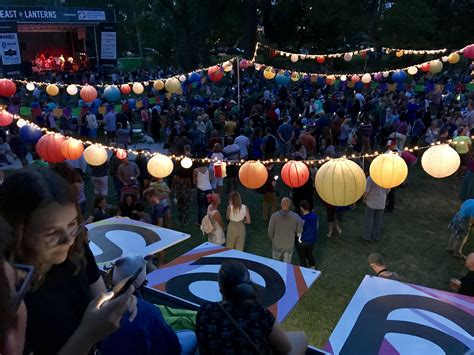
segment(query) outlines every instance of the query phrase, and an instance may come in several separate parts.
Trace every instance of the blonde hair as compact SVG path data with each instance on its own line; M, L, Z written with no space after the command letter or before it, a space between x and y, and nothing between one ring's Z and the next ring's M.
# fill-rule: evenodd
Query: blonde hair
M235 191L234 191L229 194L229 200L232 207L235 212L238 212L242 206L241 196L240 196L239 192Z

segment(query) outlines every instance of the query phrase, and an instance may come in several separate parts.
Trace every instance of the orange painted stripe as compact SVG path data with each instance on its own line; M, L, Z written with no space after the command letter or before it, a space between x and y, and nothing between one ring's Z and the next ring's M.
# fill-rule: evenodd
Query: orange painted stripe
M300 299L303 295L308 289L300 268L298 267L294 267L294 274L299 297Z
M166 292L166 282L162 283L158 285L155 285L152 287L160 291L165 292Z
M202 252L190 254L188 255L183 255L175 259L167 264L163 267L160 269L165 269L165 268L185 263L187 262L196 260L204 256L206 256L219 253L229 249L226 248L218 248L215 250L207 250Z
M277 314L278 316L278 303L276 303L272 305L267 308L270 312L274 315L275 319L278 319Z

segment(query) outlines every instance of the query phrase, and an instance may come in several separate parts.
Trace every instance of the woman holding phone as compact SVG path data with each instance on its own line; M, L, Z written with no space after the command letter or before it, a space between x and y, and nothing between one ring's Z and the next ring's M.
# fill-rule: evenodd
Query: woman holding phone
M8 258L11 262L31 265L35 268L30 291L26 294L25 299L28 314L25 347L25 353L44 354L87 354L102 339L118 328L120 320L127 309L132 310L131 320L134 316L136 299L132 296L133 286L116 298L112 292L107 292L91 251L87 243L86 233L73 189L57 174L46 168L26 168L15 173L6 179L0 190L0 213L13 229L13 237L6 250Z

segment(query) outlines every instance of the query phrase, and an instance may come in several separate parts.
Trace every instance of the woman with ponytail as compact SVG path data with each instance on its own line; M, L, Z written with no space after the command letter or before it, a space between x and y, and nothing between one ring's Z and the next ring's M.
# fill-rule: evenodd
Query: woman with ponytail
M268 310L258 303L258 293L256 285L251 281L249 272L244 264L236 260L230 260L223 263L218 274L219 288L223 298L223 302L212 302L204 303L198 312L196 322L196 332L198 339L200 355L215 354L304 354L308 345L306 335L301 332L292 332L286 333Z

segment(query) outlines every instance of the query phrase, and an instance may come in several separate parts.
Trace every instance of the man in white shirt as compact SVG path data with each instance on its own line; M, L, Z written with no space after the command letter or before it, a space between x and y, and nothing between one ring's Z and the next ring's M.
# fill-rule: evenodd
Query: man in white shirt
M245 136L244 131L243 129L240 130L240 134L239 136L235 138L234 143L239 146L240 150L240 158L246 160L248 159L248 149L250 145L250 140Z
M366 179L366 189L363 197L366 207L364 217L364 223L363 240L368 241L377 241L380 239L382 224L382 219L386 203L387 196L391 189L386 189L379 186L374 182L370 176Z

